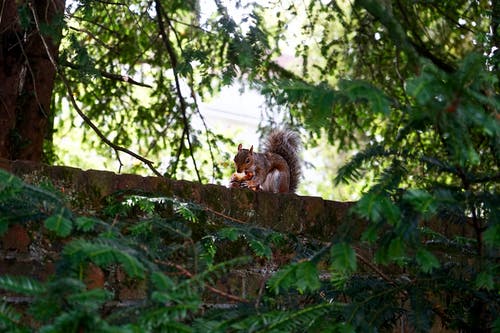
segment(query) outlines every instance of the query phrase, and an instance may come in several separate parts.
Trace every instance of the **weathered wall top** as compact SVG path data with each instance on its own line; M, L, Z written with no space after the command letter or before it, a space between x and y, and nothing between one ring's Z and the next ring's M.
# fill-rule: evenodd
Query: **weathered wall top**
M318 197L299 196L294 194L277 194L262 192L255 192L244 189L230 189L223 186L157 177L145 177L129 174L117 174L108 171L86 170L63 166L51 166L25 161L11 161L0 158L0 167L22 178L29 183L38 182L46 178L50 180L64 192L78 198L73 209L78 210L78 205L84 205L86 209L101 206L105 197L117 191L130 191L137 190L165 196L170 196L200 204L212 212L221 216L229 217L243 223L254 223L264 227L269 227L277 231L303 234L322 240L329 240L353 203L328 201Z

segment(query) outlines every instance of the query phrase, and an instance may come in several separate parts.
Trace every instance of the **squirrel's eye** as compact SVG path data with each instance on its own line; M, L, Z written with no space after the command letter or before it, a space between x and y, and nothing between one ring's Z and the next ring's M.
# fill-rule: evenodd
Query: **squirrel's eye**
M245 162L246 163L250 163L250 159L248 157Z

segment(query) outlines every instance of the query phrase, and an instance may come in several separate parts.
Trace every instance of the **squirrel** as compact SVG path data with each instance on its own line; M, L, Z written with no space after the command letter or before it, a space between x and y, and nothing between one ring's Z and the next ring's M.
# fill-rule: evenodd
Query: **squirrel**
M301 168L299 154L301 146L299 137L297 133L290 130L274 130L268 136L264 144L264 153L258 153L253 151L253 145L248 149L242 148L242 144L238 144L238 151L234 159L236 171L231 178L230 187L246 187L256 191L260 190L278 193L293 193L297 188L301 174Z

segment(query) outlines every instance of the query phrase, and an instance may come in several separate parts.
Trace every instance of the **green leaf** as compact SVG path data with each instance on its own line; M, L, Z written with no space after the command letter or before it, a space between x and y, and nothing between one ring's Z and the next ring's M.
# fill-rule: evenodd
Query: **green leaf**
M61 213L53 215L45 220L44 224L47 229L55 232L58 236L62 237L66 237L70 235L73 227L73 225L72 221L66 218L61 214L63 213Z
M294 263L286 266L280 270L268 280L268 285L271 291L278 295L281 290L287 290L293 287L301 293L304 293L308 291L316 291L320 286L320 282L317 267L309 261L305 261L298 263Z
M22 29L27 30L33 24L33 20L31 12L28 6L29 5L23 4L18 7L19 22L20 22Z
M432 66L425 66L423 71L421 75L412 79L406 81L406 90L409 95L413 96L420 105L425 105L434 99L437 95L441 94L443 89L441 81L437 78L433 72Z
M390 259L388 255L388 247L386 246L382 246L376 250L374 258L375 262L379 264L388 264L390 261Z
M189 208L189 204L185 203L177 202L174 208L175 212L183 217L186 221L193 222L193 223L198 221L198 219L195 213Z
M424 190L418 189L410 189L403 194L403 199L408 202L419 212L427 216L431 216L436 212L437 208L437 200L431 194Z
M295 285L297 289L301 294L307 291L314 291L320 288L321 284L320 283L318 271L316 265L309 261L303 261L305 262L298 263L296 269L295 273L296 277L296 281Z
M271 277L267 282L267 284L272 292L274 292L277 296L281 290L286 290L290 288L294 282L295 278L296 264L291 264L282 268Z
M5 331L8 332L18 332L14 328L18 326L20 323L21 318L21 314L17 312L14 308L5 302L1 301L3 302L0 302L0 328L2 328L7 330ZM11 328L13 330L8 330L7 327Z
M385 94L379 89L369 83L365 81L357 80L341 80L339 84L339 88L346 94L348 98L354 102L361 101L367 101L374 112L378 113L389 114L390 108L389 100Z
M500 317L499 317L493 321L492 330L493 333L500 333Z
M361 239L364 242L372 243L376 241L378 237L378 232L379 228L374 224L370 224L362 234Z
M496 247L500 246L500 223L495 224L491 225L484 231L483 235L483 239L486 245L490 247Z
M265 258L269 258L268 259L272 257L272 251L270 247L262 242L254 239L249 242L250 247L257 256Z
M382 207L381 203L384 197L378 195L374 193L368 193L363 196L356 204L354 209L360 216L365 218L375 223L380 221L382 217L383 213Z
M431 271L435 268L439 268L440 264L437 258L430 252L425 249L421 248L420 247L417 251L416 256L416 260L417 262L420 266L423 272L428 273L433 272Z
M81 216L83 217L78 217L75 221L76 228L79 230L86 232L92 231L94 228L94 227L98 220L94 218Z
M231 241L235 241L240 237L241 233L237 228L231 227L227 227L220 230L219 229L218 235L223 239L227 239Z
M479 273L476 277L475 282L475 286L478 288L483 288L487 290L493 290L495 285L493 276L490 272L484 271Z
M115 263L120 263L129 276L143 278L145 273L145 266L133 255L134 251L129 248L119 246L114 242L103 240L95 241L91 242L79 239L80 240L75 240L66 245L63 251L63 254L70 257L78 258L82 261L89 260L99 266L106 266Z
M344 242L345 243L339 243L332 246L331 251L332 260L331 269L335 271L348 272L352 272L356 271L357 267L356 253L352 247L348 244Z
M170 291L170 290L174 289L175 285L174 281L164 274L160 272L154 272L151 277L152 282L155 288L160 291Z
M401 217L401 212L398 206L397 206L387 197L383 197L381 200L381 210L388 223L394 226L400 225L399 224Z
M405 247L403 241L400 237L394 237L390 242L388 247L387 254L389 258L389 260L396 260L402 258L404 255L404 251Z
M9 228L9 219L5 217L0 217L0 236L2 236Z
M454 77L458 82L461 86L466 86L470 85L473 81L478 79L479 75L483 70L484 65L485 61L484 56L474 52L465 56L465 58L461 61L460 66L454 76Z
M0 203L9 199L13 198L19 194L23 187L23 183L22 180L10 173L0 168Z
M77 293L69 295L67 299L73 306L77 305L82 308L88 311L97 311L104 303L112 298L112 293L106 290L100 289L93 289L91 290L87 290Z
M14 276L4 275L0 277L0 289L20 294L28 295L32 296L41 294L45 291L45 287L39 282L33 279L27 277L21 276Z
M340 323L335 326L335 332L342 333L355 333L356 331L354 327L350 324L346 322L342 323Z

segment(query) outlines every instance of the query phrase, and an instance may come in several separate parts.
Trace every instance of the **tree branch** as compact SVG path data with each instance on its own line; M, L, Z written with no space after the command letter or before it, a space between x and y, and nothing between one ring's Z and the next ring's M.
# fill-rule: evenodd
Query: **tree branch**
M210 143L208 126L207 125L205 119L200 110L198 102L196 97L196 93L192 85L188 83L191 93L191 97L193 100L195 110L199 117L202 122L203 127L204 127L207 138L207 143L212 163L212 176L215 180L215 163L214 165L215 158L212 149L212 144ZM179 46L183 53L180 41L172 23L172 19L167 15L165 13L165 18L169 27L173 31ZM192 72L189 72L191 81L193 81Z
M147 165L153 173L160 177L164 176L153 166L153 162L127 149L117 145L110 141L99 129L83 112L79 107L76 101L73 96L73 91L66 77L62 71L61 71L52 55L49 51L48 45L40 30L40 27L38 17L31 1L28 4L28 5L33 15L36 27L47 53L49 59L56 71L60 76L66 88L71 103L77 112L87 125L93 129L94 131L102 141L116 151L121 151L141 161Z
M127 75L123 75L106 72L102 70L98 69L96 69L102 77L116 81L119 81L132 84L138 86L148 88L152 88L154 87L150 85L145 83L139 82ZM63 60L62 65L69 68L77 70L81 70L83 68L82 67L76 64L74 64L68 61L64 61Z
M355 4L365 9L385 26L388 32L390 37L395 45L403 50L408 56L413 65L418 66L418 54L412 44L410 43L404 30L400 23L376 0L356 0Z
M104 77L112 80L124 82L143 87L152 88L154 88L152 86L141 82L136 81L129 76L125 75L121 75L107 72L100 70L97 69L100 75ZM81 70L83 68L82 67L76 64L66 61L62 61L62 65L69 68L77 70Z
M177 95L179 99L181 113L185 129L187 130L186 140L187 140L191 156L197 177L199 182L201 182L201 179L197 165L196 160L194 156L192 144L189 135L189 128L190 130L189 122L187 116L187 105L185 100L182 94L179 77L177 72L177 68L178 62L177 57L173 48L169 41L168 35L163 21L163 10L160 2L156 0L155 4L157 15L158 24L160 31L161 36L168 54L174 75L175 86Z
M205 285L206 288L214 293L231 300L238 302L245 303L249 303L249 300L233 295L216 288L206 284ZM168 262L159 260L155 260L155 263L162 264L168 266L173 267L178 270L181 274L189 278L195 277L193 276L195 275L182 266L178 264L172 262Z
M369 260L365 258L359 253L360 249L355 247L356 251L356 256L360 261L383 279L383 280L392 285L396 285L394 281L385 274Z

